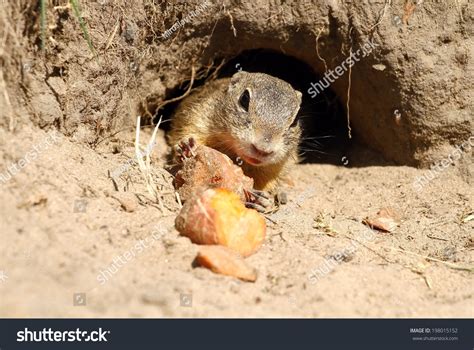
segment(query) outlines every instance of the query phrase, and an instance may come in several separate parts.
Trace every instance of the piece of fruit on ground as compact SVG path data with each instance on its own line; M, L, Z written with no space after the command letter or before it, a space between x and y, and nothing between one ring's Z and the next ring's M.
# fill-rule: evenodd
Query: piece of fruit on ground
M266 231L266 225L264 217L255 210L246 208L240 199L238 195L226 189L209 189L198 195L194 195L191 199L186 202L175 220L175 225L177 229L181 234L190 238L192 242L197 244L218 245L222 245L234 250L244 257L248 256L256 252L260 247L264 240Z

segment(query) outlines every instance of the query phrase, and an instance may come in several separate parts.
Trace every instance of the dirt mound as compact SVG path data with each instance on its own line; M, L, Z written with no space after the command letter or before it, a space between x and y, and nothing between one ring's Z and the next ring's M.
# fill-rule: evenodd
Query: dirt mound
M38 48L38 7L28 2L7 6L2 11L7 37L3 55L4 78L13 108L14 119L23 119L23 113L15 113L19 105L25 106L33 117L34 124L41 127L56 126L65 134L93 145L102 137L133 123L139 105L147 107L138 111L151 118L167 95L191 77L193 67L201 77L224 60L228 60L249 49L271 49L305 62L321 77L328 72L332 89L348 112L353 135L388 158L402 164L428 164L447 147L468 139L473 129L472 112L472 71L466 68L473 63L468 41L473 29L472 6L468 1L407 3L394 2L392 6L362 2L321 1L318 5L293 0L275 8L265 1L236 5L209 2L167 2L157 5L147 2L106 1L83 3L82 13L98 57L93 57L70 6L49 6L47 12L48 29L44 55ZM355 63L350 69L342 64L352 53ZM365 57L358 51L369 44ZM252 69L241 65L235 69Z

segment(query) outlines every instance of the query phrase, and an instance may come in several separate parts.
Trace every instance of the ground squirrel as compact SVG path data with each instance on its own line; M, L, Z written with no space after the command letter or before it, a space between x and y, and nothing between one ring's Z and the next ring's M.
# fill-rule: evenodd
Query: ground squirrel
M298 160L298 147L301 135L301 129L297 116L301 102L302 94L286 82L267 74L239 71L230 78L217 79L199 88L183 101L174 113L168 138L171 145L179 145L182 140L194 139L198 144L202 144L223 152L241 166L245 174L254 179L255 190L261 190L276 194L280 180Z

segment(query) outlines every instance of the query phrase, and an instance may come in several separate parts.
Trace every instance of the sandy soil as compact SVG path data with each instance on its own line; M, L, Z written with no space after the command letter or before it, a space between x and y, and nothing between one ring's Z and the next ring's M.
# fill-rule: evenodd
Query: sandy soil
M82 1L82 16L95 51L93 56L76 15L66 1L48 1L46 42L42 50L38 1L8 1L0 9L0 257L0 317L462 317L474 316L473 291L474 238L473 147L455 150L473 136L473 3L467 0L422 2L384 1L289 0L280 5L271 0L245 1L211 1L212 5L166 38L160 36L194 11L201 1ZM352 68L349 102L349 72L333 83L321 100L311 100L314 108L310 112L343 127L336 130L346 135L346 111L349 104L353 138L371 148L371 152L356 143L350 151L341 146L344 157L334 156L336 165L309 163L296 166L286 187L290 202L267 220L268 229L264 246L247 261L259 271L256 283L246 283L192 266L197 248L174 230L174 219L179 210L170 176L163 168L169 150L161 131L152 155L152 175L160 195L159 202L150 194L140 171L132 161L135 117L140 114L148 124L161 112L168 118L173 104L160 109L165 101L184 94L194 73L198 85L217 74L221 63L227 62L233 73L239 67L258 70L258 65L243 60L245 51L262 49L271 54L259 67L284 69L306 92L310 81L322 76L370 39L380 46ZM371 231L361 221L384 207L392 207L402 217L400 226L391 233ZM428 167L443 159L449 166L435 172L406 166ZM310 74L297 64L282 64L281 54L308 67ZM422 176L435 178L417 190L416 180ZM144 128L142 146L151 134L151 128ZM122 172L115 184L108 174ZM448 156L457 159L451 166Z
M420 191L414 190L413 181L428 171L384 163L369 152L361 149L348 156L351 162L346 166L315 164L299 164L292 173L292 183L287 186L290 202L278 212L269 216L267 237L261 251L247 259L259 272L257 283L247 283L191 266L197 249L187 238L180 237L172 226L178 209L168 177L161 167L167 151L162 134L153 152L153 170L162 195L163 208L153 202L135 164L122 175L117 191L108 175L133 156L133 135L125 133L120 142L104 142L96 152L63 136L56 140L28 163L10 180L0 186L0 228L2 243L0 247L0 316L5 317L282 317L473 317L473 274L457 268L473 265L474 221L462 222L473 210L472 172L461 174L458 167L452 166L441 173ZM3 169L48 139L46 132L25 126L15 137L2 130ZM362 219L387 206L394 208L402 217L401 225L392 233L372 232L361 223ZM336 264L330 257L349 250L353 251ZM356 165L369 158L377 165L362 167ZM472 151L464 153L462 158L472 157ZM426 255L443 262L427 261Z

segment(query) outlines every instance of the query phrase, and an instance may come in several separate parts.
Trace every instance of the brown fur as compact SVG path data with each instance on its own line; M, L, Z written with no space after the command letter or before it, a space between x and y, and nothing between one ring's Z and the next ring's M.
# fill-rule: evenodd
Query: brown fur
M256 189L274 192L277 188L281 179L298 160L298 154L297 150L301 135L300 123L294 123L301 101L301 93L295 90L287 83L274 77L261 73L237 72L233 77L216 80L205 85L194 92L182 102L174 114L171 124L171 129L168 138L171 145L176 145L182 139L194 137L197 142L221 151L234 160L250 155L259 155L252 152L252 145L257 145L258 149L272 153L268 156L262 157L263 163L256 166L244 161L242 167L244 173L254 179ZM251 97L247 111L238 100L246 89Z

